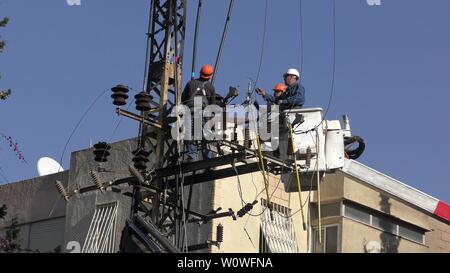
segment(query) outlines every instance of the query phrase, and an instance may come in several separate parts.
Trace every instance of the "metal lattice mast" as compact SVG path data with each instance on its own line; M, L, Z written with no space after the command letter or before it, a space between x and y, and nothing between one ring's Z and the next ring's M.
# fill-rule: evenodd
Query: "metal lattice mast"
M150 26L148 35L149 45L147 55L148 57L146 66L145 85L145 91L155 97L153 101L157 103L158 113L157 119L160 124L166 124L165 119L167 115L173 107L180 103L181 99L181 63L183 59L185 28L186 6L186 0L153 0L151 5ZM168 133L163 130L157 130L156 135L155 156L154 168L160 168L166 166L170 158L177 157L176 145L169 145L168 138ZM152 221L156 224L161 223L161 215L160 200L162 193L159 189L152 200ZM147 126L143 123L140 125L139 148L145 149L145 141L147 134ZM164 181L160 180L155 181L153 185L160 189L164 188Z

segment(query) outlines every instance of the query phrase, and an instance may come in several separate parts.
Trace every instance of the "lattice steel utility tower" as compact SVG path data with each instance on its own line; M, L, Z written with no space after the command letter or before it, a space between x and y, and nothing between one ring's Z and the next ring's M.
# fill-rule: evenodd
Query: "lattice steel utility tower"
M166 124L165 117L171 111L172 107L179 104L181 100L181 63L183 59L183 55L185 34L186 0L165 0L167 1L154 0L152 3L150 23L150 27L148 35L148 58L146 66L145 85L145 89L148 94L152 91L159 97L158 110L158 120L160 124ZM167 143L166 134L169 132L161 129L157 131L157 140L155 149L156 157L155 168L160 168L164 166L170 158L177 157L177 146ZM161 192L157 192L153 200L152 217L154 222L158 223L160 219L159 205L158 203ZM145 149L145 140L147 133L147 127L145 123L141 123L139 135L139 148ZM161 180L155 180L159 189L162 185ZM143 117L148 113L142 112ZM168 144L166 152L166 144Z
M171 162L179 161L181 144L170 138L170 128L167 121L167 116L175 106L179 105L181 100L182 66L185 35L186 0L152 0L150 7L143 91L135 96L136 108L140 112L140 116L120 108L126 101L128 89L124 86L119 85L111 89L113 92L114 104L119 106L116 113L139 121L139 134L137 144L137 148L133 153L134 166L130 166L130 171L138 181L133 186L131 218L136 218L139 212L145 212L139 215L141 224L145 222L142 217L150 217L152 223L152 228L156 227L167 237L172 239L172 243L179 241L180 229L180 216L184 211L179 212L179 187L167 187L166 177L157 177L153 179L155 172L146 170L149 164L152 170L164 168ZM174 177L178 179L178 173Z
M180 103L181 99L182 66L185 35L186 0L152 0L151 5L148 34L144 86L146 94L153 95L153 108L141 112L141 119L154 118L163 128L156 129L156 145L148 140L150 130L145 122L140 122L138 150L155 152L155 160L153 168L157 169L166 166L169 160L178 158L178 152L176 142L170 143L167 136L168 132L165 128L167 114L171 112L172 108ZM151 193L151 218L153 223L161 226L166 219L173 219L176 226L177 217L171 218L172 209L164 209L159 203L169 195L178 197L178 191L173 192L169 189L164 187L164 178L158 178L151 184L157 190ZM134 195L133 213L137 213L144 190L135 188ZM173 228L173 223L168 223L168 227ZM163 189L170 191L164 194Z

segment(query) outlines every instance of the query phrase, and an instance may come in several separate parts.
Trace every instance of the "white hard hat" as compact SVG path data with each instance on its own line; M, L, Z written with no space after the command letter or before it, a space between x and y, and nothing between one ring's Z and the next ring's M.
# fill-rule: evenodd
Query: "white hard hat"
M300 75L297 69L291 68L289 69L288 69L286 73L285 72L284 76L289 75L294 75L298 77L296 78L300 78Z

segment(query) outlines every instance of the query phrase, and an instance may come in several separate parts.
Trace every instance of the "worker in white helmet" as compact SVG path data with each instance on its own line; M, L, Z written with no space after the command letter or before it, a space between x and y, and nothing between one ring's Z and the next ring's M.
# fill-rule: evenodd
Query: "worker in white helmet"
M305 101L305 90L303 86L299 83L300 75L298 70L292 68L287 70L283 76L285 84L287 87L284 92L274 96L269 94L265 91L259 88L256 88L255 91L262 96L269 104L273 103L278 105L281 111L297 108L302 108ZM274 152L274 156L278 157L283 160L287 160L288 148L288 136L289 132L288 127L286 123L288 120L284 114L280 115L279 126L280 124L279 133L279 142L278 149Z
M305 88L299 83L300 75L297 69L289 68L283 76L287 89L281 96L275 97L269 94L265 91L259 88L256 88L255 91L262 96L267 102L272 103L278 104L280 106L280 110L287 110L295 108L301 108L305 102Z

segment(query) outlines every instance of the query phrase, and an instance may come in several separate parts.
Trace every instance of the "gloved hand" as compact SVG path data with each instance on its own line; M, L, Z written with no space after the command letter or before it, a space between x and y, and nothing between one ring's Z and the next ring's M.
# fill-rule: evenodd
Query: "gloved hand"
M256 88L255 90L257 94L262 95L260 96L265 96L266 94L267 93L263 90L259 88Z

